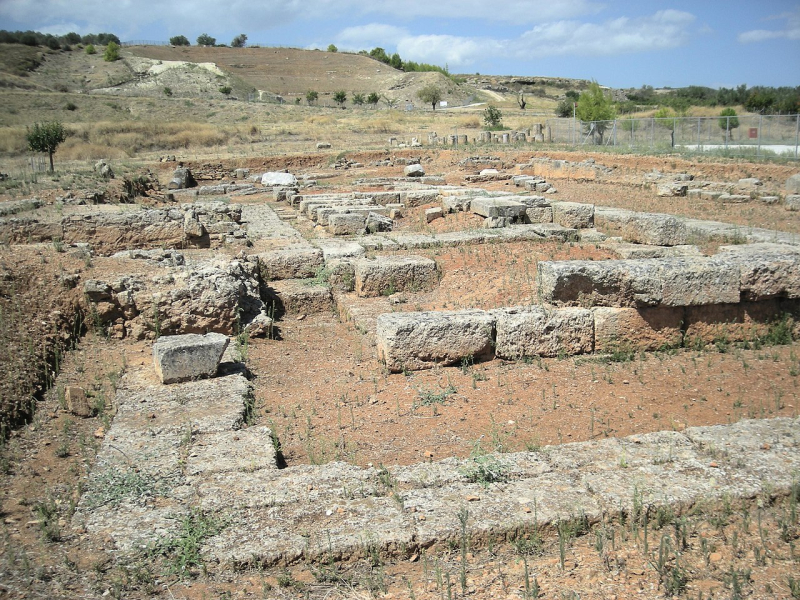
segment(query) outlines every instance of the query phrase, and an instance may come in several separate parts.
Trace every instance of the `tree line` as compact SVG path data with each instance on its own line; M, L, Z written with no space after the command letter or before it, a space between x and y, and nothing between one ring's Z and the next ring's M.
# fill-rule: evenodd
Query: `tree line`
M733 88L722 87L718 89L694 85L681 88L661 90L657 91L650 85L626 92L628 100L618 104L619 112L626 113L641 110L640 106L662 106L671 108L678 112L683 112L691 106L703 106L710 107L740 105L750 112L766 114L787 114L800 112L800 86L795 87L781 86L783 87L756 86L749 88L745 83Z
M45 46L53 50L64 49L69 50L72 45L96 45L105 46L112 42L121 44L120 39L114 34L109 33L87 34L82 36L77 33L73 32L58 36L34 31L14 31L0 30L0 43L9 44L18 44L30 46Z

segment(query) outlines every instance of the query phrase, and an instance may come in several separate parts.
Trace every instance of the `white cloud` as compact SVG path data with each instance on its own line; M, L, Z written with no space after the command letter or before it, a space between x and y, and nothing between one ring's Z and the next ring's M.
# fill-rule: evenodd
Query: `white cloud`
M406 18L431 17L451 19L477 19L496 22L519 23L530 23L548 21L555 19L566 19L599 12L604 8L603 4L589 0L506 0L500 4L483 0L406 0L402 2L394 1L384 2L363 2L363 11L388 14L402 19Z
M606 56L638 53L670 49L686 44L691 36L689 28L696 18L689 13L672 10L664 10L647 17L635 18L622 17L600 23L585 23L577 21L557 21L536 26L515 39L497 39L443 35L408 35L397 42L398 53L405 59L460 67L469 65L480 59L503 58L514 58L523 60L562 55L589 56Z
M365 25L349 27L341 31L335 38L337 44L341 45L343 49L352 50L370 49L379 46L384 48L388 46L393 47L397 46L401 40L409 37L410 33L404 28L388 25L375 23Z
M774 39L779 39L800 40L800 7L794 12L785 13L766 18L766 20L780 20L785 22L784 28L777 30L772 30L758 29L746 31L741 33L737 36L737 40L741 43L756 43Z

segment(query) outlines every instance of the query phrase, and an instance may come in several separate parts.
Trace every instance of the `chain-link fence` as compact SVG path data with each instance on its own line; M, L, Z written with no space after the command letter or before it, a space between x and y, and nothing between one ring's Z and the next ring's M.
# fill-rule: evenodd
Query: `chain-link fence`
M548 119L546 124L549 131L545 141L576 146L604 145L634 151L667 152L671 151L710 152L741 156L779 156L797 159L800 145L800 115L756 115L752 116L683 117L622 119L607 121L584 122L574 119Z

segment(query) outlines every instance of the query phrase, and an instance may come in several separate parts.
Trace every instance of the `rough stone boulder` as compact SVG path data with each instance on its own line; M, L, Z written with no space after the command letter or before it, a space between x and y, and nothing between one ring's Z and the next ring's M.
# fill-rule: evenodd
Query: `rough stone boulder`
M800 298L800 252L798 248L774 244L748 244L748 245L721 246L719 258L727 263L734 262L740 274L740 292L742 300L756 301L774 298Z
M421 164L413 164L405 167L404 170L404 175L408 177L421 177L425 175L425 171Z
M261 178L261 183L263 186L274 187L293 187L297 185L297 179L293 174L282 172L265 172Z
M196 187L197 183L191 172L188 168L180 167L173 172L173 176L168 185L168 189L172 190L179 189L186 189Z
M382 256L375 259L360 259L355 261L355 292L362 297L376 297L402 291L417 291L430 290L438 284L439 275L435 261L425 257L417 256Z
M594 343L594 321L591 311L581 308L546 309L538 306L509 308L492 311L496 318L496 341L495 352L498 357L509 359L517 359L536 356L553 357L561 355L572 355L592 352Z
M333 235L356 235L362 233L365 227L366 216L362 213L357 212L351 213L335 212L328 215L327 224L328 231Z
M657 184L657 195L660 197L682 197L687 195L688 185L683 183L671 182L664 183Z
M377 319L376 338L378 357L391 372L432 368L437 365L448 365L460 363L464 359L482 359L492 356L494 339L494 316L482 310L394 313L380 314Z
M156 372L161 382L165 384L189 381L215 375L222 356L229 343L228 336L216 333L211 333L204 335L192 334L160 337L153 345L153 356Z

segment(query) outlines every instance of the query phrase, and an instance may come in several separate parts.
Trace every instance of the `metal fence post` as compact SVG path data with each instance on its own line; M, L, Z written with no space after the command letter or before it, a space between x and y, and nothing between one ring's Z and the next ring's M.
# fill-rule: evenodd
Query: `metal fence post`
M800 133L800 114L796 115L796 122L795 145L795 157L797 160L798 156L798 144Z

